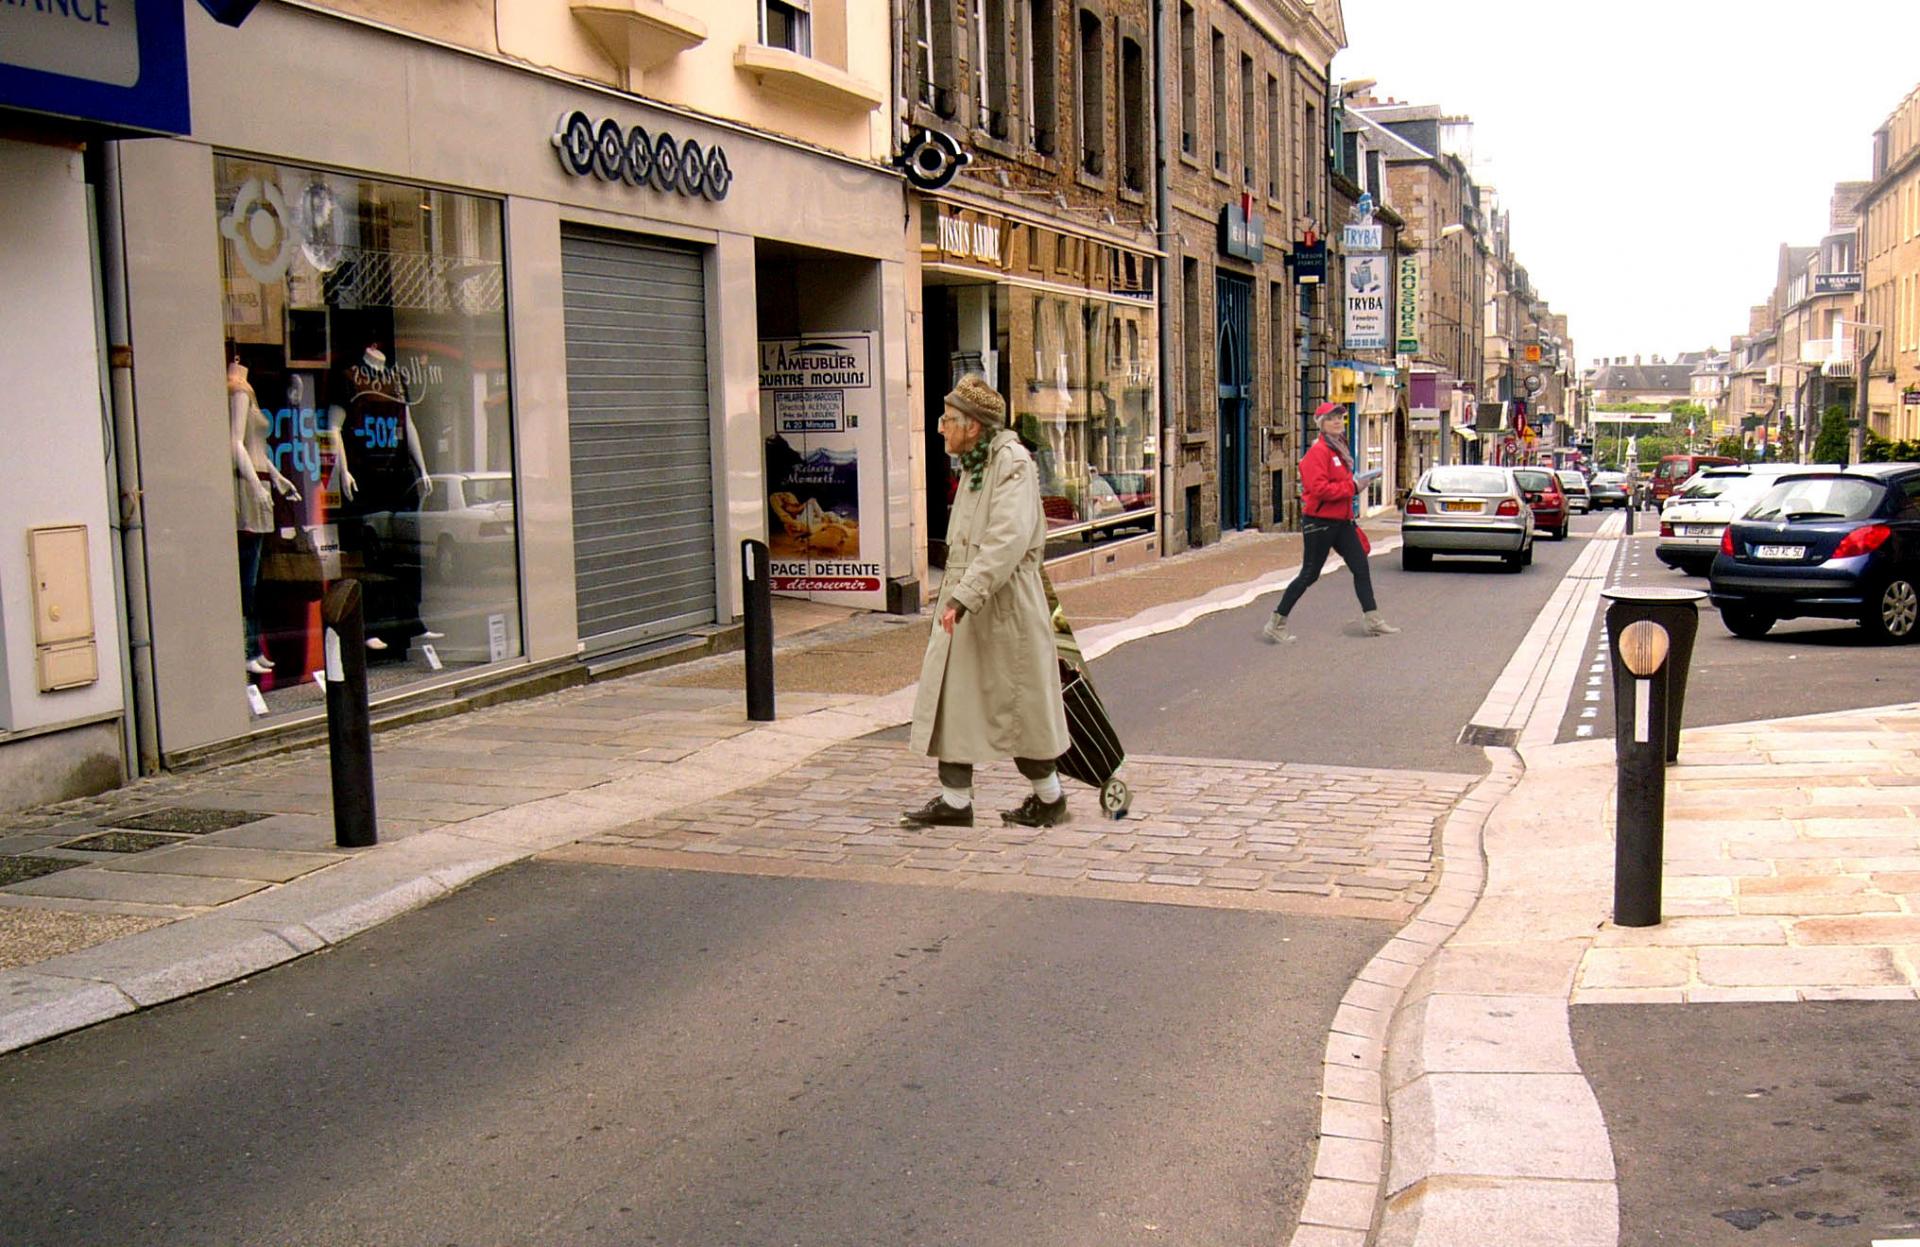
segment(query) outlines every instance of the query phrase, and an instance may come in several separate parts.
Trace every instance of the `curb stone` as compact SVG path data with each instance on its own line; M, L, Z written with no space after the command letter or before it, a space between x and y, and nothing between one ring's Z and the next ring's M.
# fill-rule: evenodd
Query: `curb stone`
M1441 829L1442 872L1436 889L1405 926L1386 943L1350 985L1336 1013L1323 1064L1321 1121L1313 1171L1290 1247L1363 1247L1372 1240L1381 1215L1388 1171L1386 1060L1390 1031L1396 1030L1410 986L1441 945L1467 920L1487 880L1482 834L1493 808L1518 785L1525 766L1516 750L1487 748L1491 769L1450 811Z

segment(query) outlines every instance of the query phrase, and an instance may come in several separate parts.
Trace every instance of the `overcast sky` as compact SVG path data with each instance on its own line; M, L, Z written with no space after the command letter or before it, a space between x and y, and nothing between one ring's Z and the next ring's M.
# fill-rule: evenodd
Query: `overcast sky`
M1834 0L1813 4L1760 0L1342 0L1349 46L1334 62L1336 79L1378 78L1377 94L1472 116L1476 179L1497 188L1500 205L1511 212L1515 254L1555 311L1565 313L1582 366L1605 357L1719 347L1747 328L1747 309L1771 293L1780 244L1815 245L1826 232L1833 184L1870 175L1871 134L1920 82L1920 0Z

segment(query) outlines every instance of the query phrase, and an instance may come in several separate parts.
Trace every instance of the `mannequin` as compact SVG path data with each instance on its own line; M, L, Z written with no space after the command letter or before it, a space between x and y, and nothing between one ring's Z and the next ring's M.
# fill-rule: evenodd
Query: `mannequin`
M434 488L411 409L412 399L405 380L377 341L368 341L360 358L339 373L340 400L331 405L329 421L335 441L337 478L346 516L366 516L417 509ZM368 649L378 651L428 633L419 619L420 569L416 566L382 566L378 590L368 583ZM370 529L363 527L357 536L368 539Z
M298 502L301 497L293 482L273 465L267 446L268 420L259 405L245 367L236 356L230 359L227 376L243 613L246 632L246 669L253 674L265 674L275 667L262 646L256 601L263 540L275 527L273 493L291 502Z

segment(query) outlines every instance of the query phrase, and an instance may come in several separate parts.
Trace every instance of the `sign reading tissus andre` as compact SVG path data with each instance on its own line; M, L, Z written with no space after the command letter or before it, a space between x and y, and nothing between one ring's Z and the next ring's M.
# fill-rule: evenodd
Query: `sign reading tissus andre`
M885 607L885 584L880 547L884 540L881 456L881 391L873 370L875 333L847 332L760 340L760 388L765 455L768 538L774 592L877 610Z

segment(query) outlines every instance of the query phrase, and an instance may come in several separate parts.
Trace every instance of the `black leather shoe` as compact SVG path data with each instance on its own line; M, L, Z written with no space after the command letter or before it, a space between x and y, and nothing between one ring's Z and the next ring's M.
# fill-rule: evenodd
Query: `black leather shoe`
M903 812L900 817L901 824L907 826L941 826L972 827L974 823L972 806L956 807L947 803L942 796L935 796L923 807Z
M1064 792L1058 800L1051 802L1042 801L1037 795L1029 795L1017 809L1002 813L1003 823L1011 825L1042 828L1063 824L1068 821L1067 802Z

